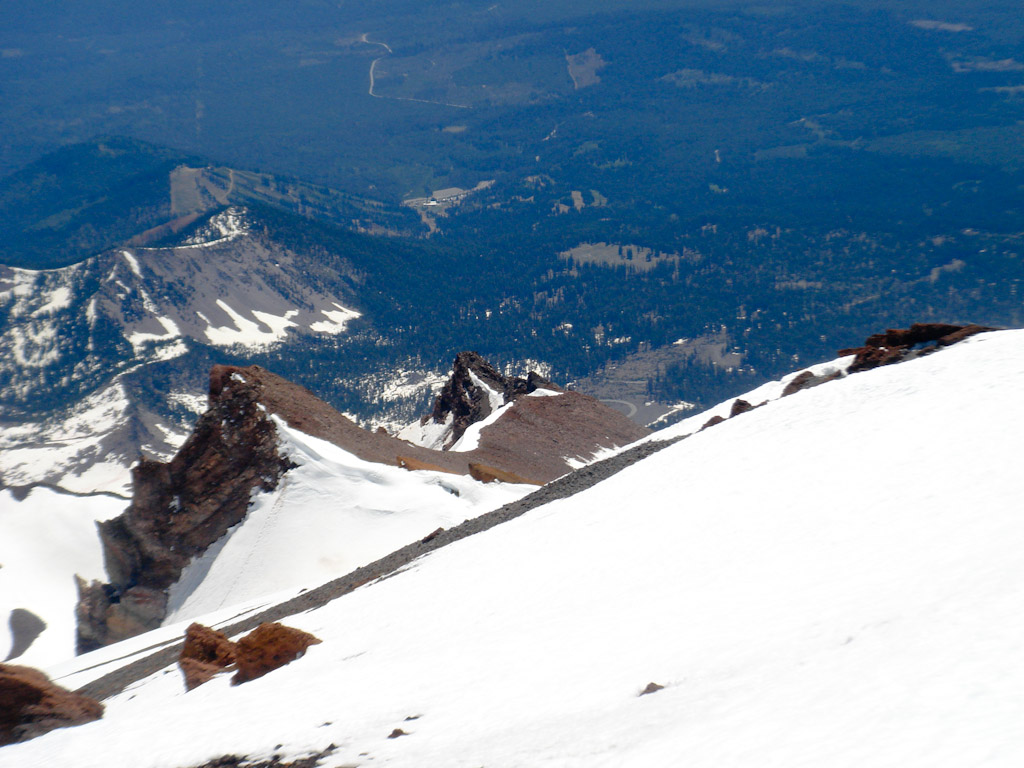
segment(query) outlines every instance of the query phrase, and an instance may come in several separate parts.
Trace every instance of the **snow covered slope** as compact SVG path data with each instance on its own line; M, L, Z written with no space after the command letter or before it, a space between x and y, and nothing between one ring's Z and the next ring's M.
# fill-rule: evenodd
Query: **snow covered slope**
M103 563L95 521L108 519L122 512L127 502L111 495L72 496L37 486L23 500L16 500L8 489L0 491L0 622L0 660L11 656L17 644L13 632L8 630L9 617L17 610L28 611L44 623L45 627L16 659L16 663L34 665L46 664L71 657L74 653L75 624L74 607L78 597L74 578L76 574L87 579L103 578Z
M109 700L104 720L0 749L1 766L197 766L224 755L289 759L334 747L321 766L757 766L1019 766L1024 759L1024 665L1020 651L1024 635L1024 486L1019 479L1024 408L1024 331L982 334L931 356L855 375L786 397L670 446L586 491L439 550L395 575L286 621L323 639L292 665L237 688L223 676L186 695L176 670L157 673ZM84 679L64 667L64 685ZM641 697L650 682L665 687Z
M347 573L442 527L447 528L525 495L532 487L499 483L485 484L463 475L424 471L411 472L401 468L363 460L337 446L290 428L284 420L275 417L283 455L299 466L289 471L274 491L257 495L245 519L186 569L171 590L166 623L180 622L228 606L296 586L312 586Z

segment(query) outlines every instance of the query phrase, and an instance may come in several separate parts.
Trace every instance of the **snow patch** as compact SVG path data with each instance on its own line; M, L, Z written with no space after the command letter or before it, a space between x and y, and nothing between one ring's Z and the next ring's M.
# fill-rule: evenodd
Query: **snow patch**
M57 287L50 292L47 297L46 303L41 306L32 312L32 316L35 317L54 314L60 310L69 307L71 303L71 291L69 287L63 285Z
M330 334L337 334L343 332L350 321L357 318L362 317L360 312L346 308L336 302L331 303L337 310L329 310L325 309L319 310L328 320L311 323L309 327L314 332Z
M128 250L122 250L121 254L136 277L141 278L142 276L138 261Z

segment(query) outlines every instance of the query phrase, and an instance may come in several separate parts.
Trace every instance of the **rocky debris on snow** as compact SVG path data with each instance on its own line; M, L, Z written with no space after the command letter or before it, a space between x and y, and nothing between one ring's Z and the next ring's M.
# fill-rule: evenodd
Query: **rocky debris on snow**
M846 370L828 369L819 374L805 369L787 383L779 396L786 397L797 392L842 378L846 375L906 360L932 352L960 341L973 335L995 329L978 325L923 324L917 323L906 329L889 329L884 332L868 337L864 346L839 350L840 357L855 356ZM714 415L701 427L702 431L737 415L748 412L765 403L752 404L742 399L736 399L733 403L728 416Z
M235 670L232 684L239 684L256 679L301 657L309 646L322 642L313 635L278 623L263 623L236 642L230 641L227 635L200 624L194 623L188 627L178 661L184 676L187 691L208 681L221 672Z
M501 482L525 484L530 484L534 481L511 472L483 464L471 462L469 465L469 471L472 478L484 483L497 482Z
M257 761L244 756L226 755L198 766L195 768L316 768L321 765L323 760L338 748L332 744L323 751L293 760L282 761L278 755L266 760Z
M235 643L235 658L237 671L232 680L232 684L239 684L256 679L301 657L309 646L321 643L321 640L310 634L278 623L264 623Z
M98 719L103 716L104 707L96 700L87 696L69 691L53 683L45 674L34 668L0 663L0 746L30 739L54 729L77 725Z
M954 325L934 323L915 323L908 329L889 329L884 332L870 336L862 347L840 350L839 356L856 355L848 370L850 374L902 361L909 358L932 352L939 348L948 346L978 333L991 331L996 329L978 325Z
M179 666L184 674L186 690L190 690L210 680L217 674L232 666L236 659L235 645L222 633L198 623L192 623L186 630L185 641L179 659Z
M394 739L403 736L410 735L400 728L395 728L389 735L387 738L390 739Z
M699 431L702 431L709 428L726 421L726 418L719 415L714 415L706 422L702 426Z
M757 407L745 400L737 398L731 406L729 418L732 418L738 415L749 412Z
M803 390L807 389L842 378L845 374L841 371L837 369L821 375L816 375L812 372L808 370L801 372L788 383L783 390L781 396L786 397Z
M650 682L638 695L641 696L648 695L664 689L665 686L659 684L654 682Z

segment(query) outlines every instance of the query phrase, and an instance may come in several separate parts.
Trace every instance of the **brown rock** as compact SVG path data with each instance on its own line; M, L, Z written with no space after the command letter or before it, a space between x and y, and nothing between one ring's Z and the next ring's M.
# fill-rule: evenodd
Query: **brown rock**
M648 695L653 693L664 689L664 686L651 681L641 692L638 696Z
M732 418L738 415L749 412L757 407L747 401L737 398L732 405L729 418Z
M948 346L978 333L996 329L977 325L922 324L918 323L913 325L908 329L888 329L883 333L870 335L862 347L840 350L839 356L855 355L855 359L847 370L851 373L858 372L898 362L911 357L929 353L940 347ZM934 344L933 347L915 350L919 345Z
M481 482L487 483L496 481L500 482L539 485L543 485L542 481L531 480L509 471L479 463L471 462L469 465L470 476Z
M186 629L185 639L181 654L182 659L188 658L205 663L213 664L222 669L229 666L235 662L236 650L236 644L230 641L227 636L218 631L198 623L194 622Z
M834 370L820 376L816 376L810 371L803 371L787 384L783 391L781 396L785 397L800 391L818 386L825 383L839 379L843 377L843 372L838 370Z
M433 531L423 538L421 539L421 543L428 543L444 532L445 529L443 527L439 527Z
M103 713L103 705L89 697L69 691L51 682L47 676L38 670L23 666L0 664L0 746L30 739L54 729L76 725L99 719Z
M232 680L232 684L239 684L253 680L289 663L302 656L310 645L319 644L320 640L311 634L276 623L264 623L238 641L235 647L237 671Z
M420 459L408 456L400 455L396 457L399 466L410 471L417 471L422 470L448 473L453 474L460 474L449 468Z
M186 631L184 644L178 662L184 676L186 689L190 690L210 680L217 674L230 667L235 662L236 646L222 633L197 623L192 623Z
M803 371L790 381L783 390L781 397L789 396L808 387L815 378L814 374L810 371Z
M702 431L718 424L722 423L727 420L719 415L715 415L708 420L701 428L699 431Z
M409 734L400 728L396 728L389 734L388 739L393 739L408 735Z
M254 490L272 490L291 463L277 453L277 430L260 402L261 388L228 366L215 366L211 373L210 409L200 418L192 434L169 464L143 459L133 470L133 500L127 511L118 517L98 524L109 584L79 585L78 628L78 649L81 653L158 627L166 615L166 589L178 579L185 566L244 517Z
M190 691L199 686L207 682L220 673L224 671L224 668L212 663L206 663L190 658L181 658L178 663L183 675L186 690Z

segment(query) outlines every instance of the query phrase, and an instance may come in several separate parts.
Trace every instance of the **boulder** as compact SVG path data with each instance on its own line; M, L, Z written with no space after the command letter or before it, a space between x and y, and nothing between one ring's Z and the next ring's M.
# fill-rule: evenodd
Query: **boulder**
M0 664L0 746L30 739L54 729L82 724L103 717L104 706L94 699L65 689L51 682L47 676L37 669L16 665Z
M263 623L235 644L235 654L237 671L232 680L232 684L240 684L260 677L301 657L309 646L321 643L319 639L308 633L276 623Z

